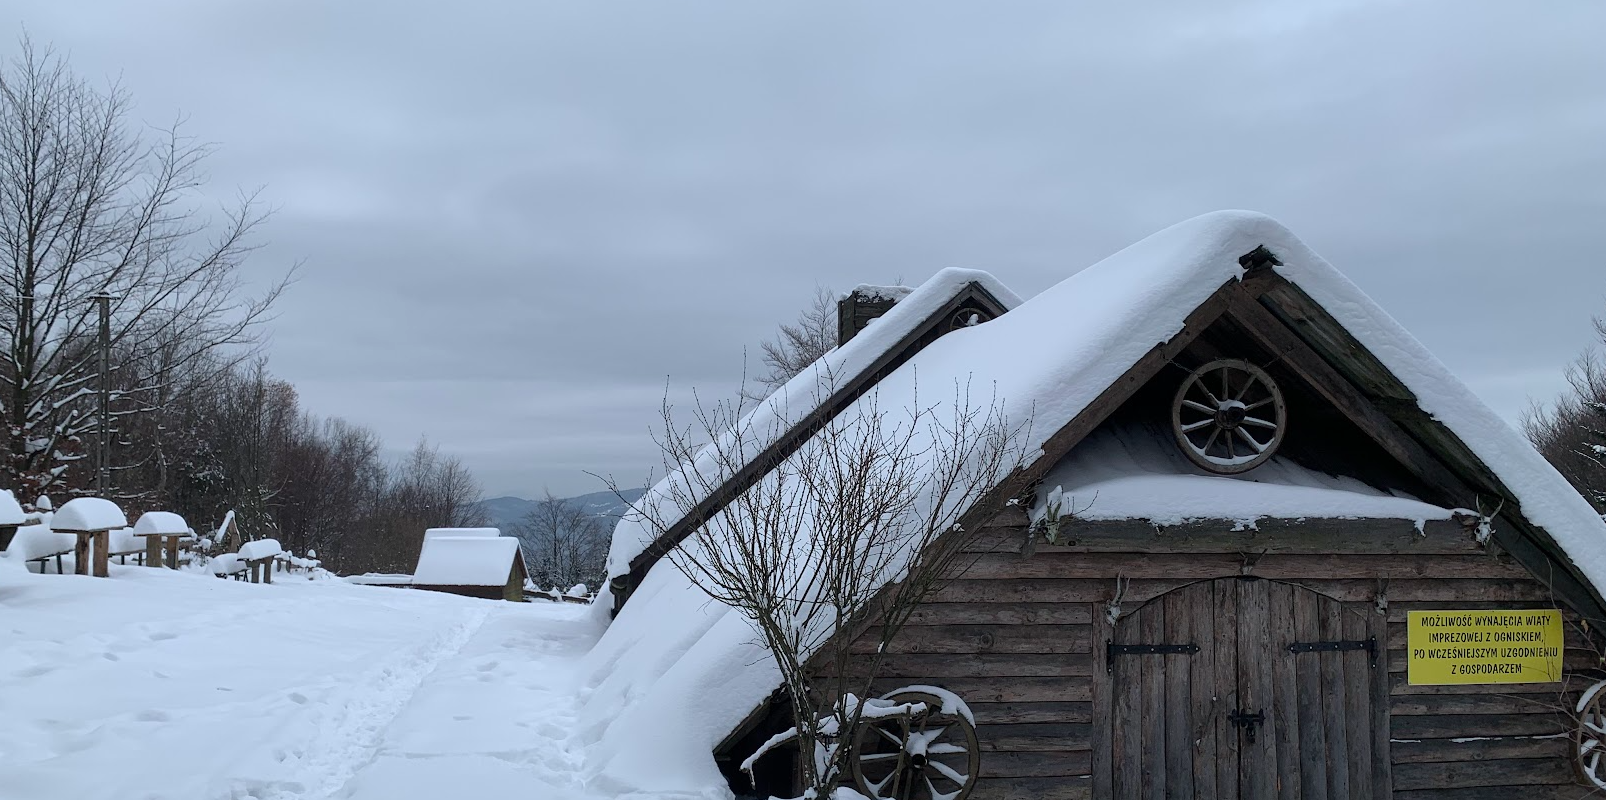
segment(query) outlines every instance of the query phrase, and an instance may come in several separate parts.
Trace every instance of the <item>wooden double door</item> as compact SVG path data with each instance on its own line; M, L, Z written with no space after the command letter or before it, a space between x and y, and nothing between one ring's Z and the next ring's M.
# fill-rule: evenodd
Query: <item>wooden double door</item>
M1232 577L1196 583L1155 598L1115 623L1105 648L1108 707L1108 733L1110 794L1116 798L1383 799L1389 796L1386 620L1368 605L1346 604L1295 585L1250 577Z

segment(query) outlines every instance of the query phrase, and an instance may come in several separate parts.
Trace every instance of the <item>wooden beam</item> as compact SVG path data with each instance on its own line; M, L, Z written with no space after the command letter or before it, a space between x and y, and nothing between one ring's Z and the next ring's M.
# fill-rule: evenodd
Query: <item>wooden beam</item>
M1228 316L1240 325L1246 333L1310 386L1325 400L1340 410L1375 442L1419 479L1444 495L1433 499L1451 508L1475 506L1480 493L1451 472L1430 453L1402 430L1399 426L1278 319L1254 299L1245 295L1237 295L1231 299Z

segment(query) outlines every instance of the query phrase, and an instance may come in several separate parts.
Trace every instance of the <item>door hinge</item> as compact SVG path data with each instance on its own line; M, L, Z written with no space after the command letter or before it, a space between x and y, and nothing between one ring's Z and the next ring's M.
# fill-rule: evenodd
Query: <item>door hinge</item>
M1364 640L1354 640L1319 642L1296 642L1289 645L1287 650L1291 653L1324 652L1365 651L1369 654L1370 667L1377 667L1377 646L1376 637L1372 636Z
M1200 649L1197 644L1117 644L1107 641L1107 673L1112 673L1116 655L1193 654L1198 653Z

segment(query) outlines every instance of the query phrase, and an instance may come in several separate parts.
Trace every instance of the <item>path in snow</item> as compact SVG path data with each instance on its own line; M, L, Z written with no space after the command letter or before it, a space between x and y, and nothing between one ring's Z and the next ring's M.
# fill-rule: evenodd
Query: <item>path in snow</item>
M433 593L326 582L287 581L262 587L161 570L114 566L112 579L25 575L0 562L0 796L8 800L196 798L200 800L290 800L438 798L505 788L529 798L585 798L579 785L580 749L569 737L574 717L573 663L596 637L582 607L481 601Z

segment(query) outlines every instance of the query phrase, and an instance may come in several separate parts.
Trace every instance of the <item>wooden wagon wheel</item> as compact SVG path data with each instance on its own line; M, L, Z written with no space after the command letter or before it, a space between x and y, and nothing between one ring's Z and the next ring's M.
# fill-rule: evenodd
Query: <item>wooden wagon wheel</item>
M1602 707L1603 688L1606 688L1606 680L1593 686L1581 696L1577 706L1578 718L1578 728L1576 734L1575 758L1579 772L1586 782L1598 789L1606 789L1606 774L1600 769L1602 759L1606 754L1606 713Z
M1179 445L1188 458L1203 469L1218 474L1237 474L1253 469L1271 458L1283 440L1287 428L1286 410L1281 392L1273 380L1260 368L1243 360L1223 359L1210 362L1193 371L1178 389L1172 405L1173 431Z
M945 714L943 698L929 691L929 687L904 687L882 697L893 704L925 703L925 712L863 720L855 733L851 757L853 776L860 792L875 800L965 800L975 786L980 766L980 750L969 708L954 708L951 701Z

